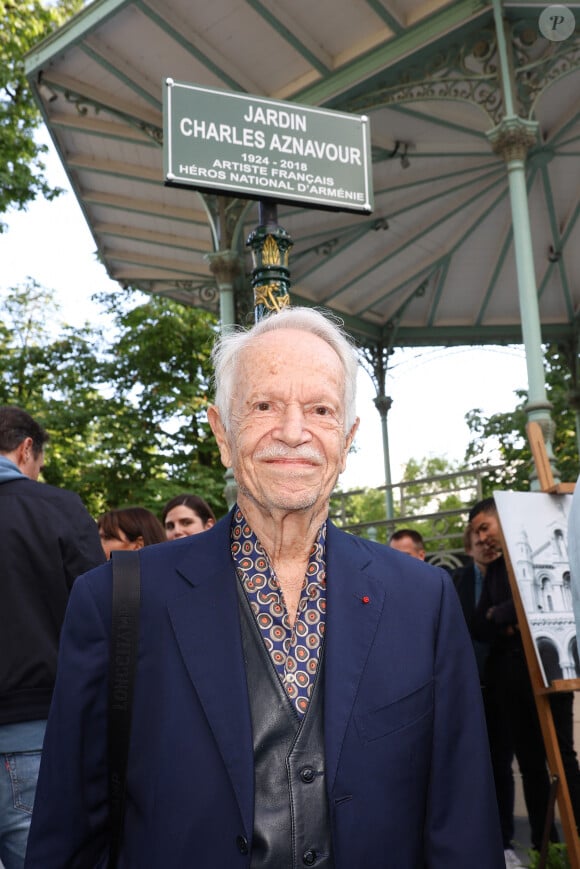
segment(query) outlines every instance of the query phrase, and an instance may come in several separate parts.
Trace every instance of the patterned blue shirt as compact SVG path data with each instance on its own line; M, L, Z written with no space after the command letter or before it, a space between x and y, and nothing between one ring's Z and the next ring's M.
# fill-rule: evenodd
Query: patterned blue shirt
M301 593L295 623L291 626L281 590L273 568L264 549L245 519L240 509L236 507L233 515L231 533L231 550L237 573L248 599L262 637L287 695L296 711L301 717L306 713L313 690L324 638L326 607L326 567L325 558L326 522L321 527L311 551Z

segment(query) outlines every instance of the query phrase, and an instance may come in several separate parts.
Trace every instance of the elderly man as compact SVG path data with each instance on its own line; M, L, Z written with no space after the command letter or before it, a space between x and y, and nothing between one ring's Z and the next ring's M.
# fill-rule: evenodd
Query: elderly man
M0 859L7 869L18 869L23 866L44 734L56 672L59 635L70 590L77 575L102 563L104 558L96 526L76 494L36 481L44 465L44 451L49 435L28 413L17 407L3 405L0 409Z
M233 468L238 488L238 505L209 532L141 551L142 587L141 632L127 788L127 806L120 865L134 869L263 869L295 869L306 866L356 869L501 869L503 857L474 655L450 576L380 545L340 532L327 520L330 496L358 428L355 413L356 353L337 326L317 311L296 307L265 318L247 332L224 335L215 349L216 402L208 414L225 465ZM59 678L48 730L27 866L43 869L105 865L108 846L106 737L106 700L111 597L108 567L89 573L75 585L63 635Z

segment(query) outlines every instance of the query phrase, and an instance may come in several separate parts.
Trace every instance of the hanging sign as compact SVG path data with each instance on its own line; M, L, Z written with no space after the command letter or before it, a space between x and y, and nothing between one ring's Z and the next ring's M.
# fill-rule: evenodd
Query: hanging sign
M204 189L241 197L282 200L309 206L370 213L373 208L369 118L361 116L183 83L167 78L164 90L164 175L166 184Z

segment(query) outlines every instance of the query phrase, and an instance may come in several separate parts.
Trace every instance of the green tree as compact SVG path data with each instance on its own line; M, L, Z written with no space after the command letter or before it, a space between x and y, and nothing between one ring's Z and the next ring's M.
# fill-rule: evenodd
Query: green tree
M466 421L472 436L466 452L466 461L476 461L484 463L502 462L497 470L490 473L484 482L484 492L486 496L493 494L494 489L529 490L532 459L525 429L528 418L525 410L527 391L518 389L515 394L518 402L513 411L485 416L480 409L475 409L466 414ZM576 388L575 377L570 365L571 358L566 348L553 344L545 347L544 356L547 396L553 407L551 414L556 426L553 448L558 469L562 480L575 481L578 475L579 465L574 413L570 405L570 393Z
M473 475L459 463L443 457L429 457L421 460L411 459L406 464L401 481L404 485L394 491L394 508L395 518L393 523L386 523L385 497L383 490L367 489L350 493L335 492L331 501L331 514L340 525L352 527L355 533L386 543L393 527L409 527L419 531L427 542L427 550L461 550L466 511L475 498L476 489Z
M215 443L210 435L205 412L209 396L209 352L216 326L212 315L159 298L128 292L101 297L108 321L106 337L98 327L56 327L47 315L52 303L52 294L32 281L9 292L1 304L0 353L0 402L21 405L42 423L52 435L44 476L46 482L77 490L94 516L106 509L136 503L158 512L166 499L180 491L194 490L207 499L218 515L225 513L223 470Z
M210 349L217 330L216 319L209 313L156 296L146 296L126 291L100 297L101 302L114 317L116 337L110 347L102 375L102 385L107 388L107 407L110 411L106 423L106 451L94 471L96 485L104 480L112 506L136 501L157 510L166 499L180 491L193 489L210 503L218 515L225 511L223 470L217 448L207 422L205 410L210 399Z
M0 0L0 216L13 207L22 209L39 195L52 199L61 192L58 188L52 188L45 179L45 167L42 157L48 148L36 141L34 134L42 120L24 73L24 55L34 46L83 6L83 0L56 0L50 4L39 0ZM0 221L0 233L6 228Z

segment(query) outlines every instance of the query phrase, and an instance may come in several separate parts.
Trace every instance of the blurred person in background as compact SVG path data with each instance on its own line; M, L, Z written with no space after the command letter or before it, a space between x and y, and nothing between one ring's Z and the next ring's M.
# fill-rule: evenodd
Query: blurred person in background
M486 686L486 663L490 650L490 643L473 638L473 619L483 588L484 579L489 565L502 555L500 546L483 546L468 522L464 534L464 551L471 559L469 563L455 571L453 578L473 643L480 678L489 742L504 849L505 862L508 869L517 869L522 865L513 848L515 786L512 766L514 754L510 725L506 712L491 684Z
M173 540L200 533L209 529L215 524L215 516L209 504L198 495L185 493L177 496L169 500L163 509L162 516L162 521L167 540Z
M38 482L44 463L44 454L49 435L28 413L18 407L2 406L0 410L0 816L0 858L6 869L19 869L23 866L46 722L54 685L60 631L71 587L77 576L104 562L96 525L76 493Z
M389 539L389 546L397 550L405 553L420 560L425 560L426 553L424 541L422 536L417 530L404 528L393 532Z
M111 557L112 551L121 550L138 550L146 546L157 543L164 542L166 538L163 527L155 515L144 507L133 506L111 510L101 515L98 520L98 530L103 550L107 559Z

